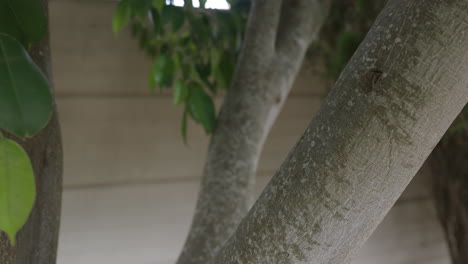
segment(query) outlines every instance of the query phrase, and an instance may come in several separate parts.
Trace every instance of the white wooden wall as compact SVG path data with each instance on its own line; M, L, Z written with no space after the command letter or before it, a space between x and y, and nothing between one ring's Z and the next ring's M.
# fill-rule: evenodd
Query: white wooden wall
M110 24L115 2L105 1L51 0L50 9L54 79L63 131L65 162L65 186L59 256L59 264L109 263L116 264L166 264L173 263L184 241L193 212L208 139L200 128L190 123L188 147L183 144L179 133L181 109L172 107L170 94L164 93L151 94L147 88L147 76L151 63L139 50L127 32L115 39ZM355 260L353 264L448 264L447 251L426 184L427 173L421 173L408 188ZM310 66L305 65L295 86L268 140L260 163L257 192L260 192L319 108L328 84L321 80Z

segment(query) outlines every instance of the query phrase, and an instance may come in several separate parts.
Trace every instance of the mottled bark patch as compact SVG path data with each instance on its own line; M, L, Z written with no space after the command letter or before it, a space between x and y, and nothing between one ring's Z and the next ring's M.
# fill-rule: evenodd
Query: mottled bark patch
M376 86L378 81L382 75L382 73L381 71L376 69L372 69L364 74L362 78L362 80L363 84L360 87L363 92L363 93L368 94L375 90Z

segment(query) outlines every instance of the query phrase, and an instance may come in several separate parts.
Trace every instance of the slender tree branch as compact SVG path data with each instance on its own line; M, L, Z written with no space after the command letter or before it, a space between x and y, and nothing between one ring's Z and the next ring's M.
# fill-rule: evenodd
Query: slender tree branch
M281 9L281 1L256 0L253 4L250 15L243 47L230 88L226 96L218 118L215 132L212 136L205 166L195 214L190 232L181 255L177 264L205 264L214 256L234 232L242 219L248 211L252 203L252 194L259 157L269 131L280 110L300 68L307 46L301 47L297 50L291 51L291 56L277 57L274 47Z
M308 47L319 31L326 16L328 15L331 1L325 0L312 1L306 0L290 0L288 1L283 1L282 11L279 26L277 37L275 41L276 49L279 54L288 54L295 50L301 50Z
M269 57L273 55L274 51L274 45L277 34L277 30L281 14L281 8L283 0L254 0L250 10L243 49L248 56Z
M433 0L429 1L409 0L390 0L363 42L338 80L317 117L311 124L234 234L211 263L240 263L244 264L275 263L296 263L337 264L348 263L390 209L459 112L468 101L468 58L465 53L468 42L468 30L466 19L468 15L468 2L464 0Z

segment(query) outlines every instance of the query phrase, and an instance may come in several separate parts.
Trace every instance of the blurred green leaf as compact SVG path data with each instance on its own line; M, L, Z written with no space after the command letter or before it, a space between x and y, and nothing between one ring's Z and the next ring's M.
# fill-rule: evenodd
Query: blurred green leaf
M166 55L160 55L155 59L150 75L150 89L153 90L157 84L161 88L171 85L173 77L174 65L172 58Z
M212 116L208 110L213 103L210 96L217 92L218 87L227 89L230 83L241 44L248 9L248 5L233 9L228 12L216 10L208 12L192 9L193 4L190 0L184 1L184 8L178 7L163 0L151 0L149 22L136 17L133 5L131 17L132 25L132 32L135 38L139 40L141 48L145 50L149 55L155 58L153 66L150 72L149 84L152 90L157 86L164 87L171 86L174 90L174 104L179 105L185 103L187 112L194 120L203 125L207 132L213 129L215 116L214 105L212 109ZM200 108L201 103L194 102L205 102L206 108ZM196 93L191 97L192 89ZM207 100L196 100L204 97ZM193 87L198 85L199 89ZM206 2L202 1L201 6ZM178 78L183 78L174 82Z
M8 236L14 246L16 234L23 226L27 220L34 204L36 192L34 175L30 160L27 154L20 145L13 141L0 136L0 230L3 230Z
M164 0L153 0L152 2L152 6L157 9L157 11L161 12L164 6L166 5L166 1Z
M205 92L200 84L193 81L190 85L190 93L188 103L188 110L193 119L198 123L202 125L207 133L211 133L214 129L216 116L215 115L215 107L212 98Z
M183 8L174 6L172 5L166 5L163 7L162 16L162 20L163 24L166 24L171 23L172 25L172 30L173 32L177 32L182 26L183 25L185 20L185 16Z
M220 65L224 65L222 67L218 67L217 74L217 78L220 82L221 86L221 88L228 89L234 72L235 66L235 59L234 55L227 51L224 51L220 60Z
M139 45L141 49L146 49L149 41L150 41L149 36L149 34L146 28L144 28L140 33L138 39Z
M151 9L150 16L153 27L153 31L157 34L155 35L163 36L164 34L164 29L159 12L157 9Z
M131 9L132 13L133 14L141 18L145 18L148 14L152 6L152 0L127 0Z
M326 66L325 71L325 76L329 78L336 79L350 58L374 22L377 16L388 0L356 0L350 1L332 0L331 5L330 12L322 28L317 42L309 48L308 55L311 59L318 55L322 55Z
M44 38L47 32L47 18L45 14L44 8L39 0L8 0L9 5L15 17L16 23L23 33L25 38L27 42L38 42ZM14 23L11 20L10 23Z
M187 8L192 8L193 6L193 1L191 0L184 0L184 7Z
M452 133L463 132L465 127L465 125L462 121L457 119L448 129L448 133Z
M211 65L209 64L199 63L195 65L195 68L201 81L207 85L211 85L209 83L209 79L211 72Z
M122 0L118 5L113 17L112 23L114 34L118 34L128 22L130 20L131 16L131 9L129 4L129 0Z
M0 33L0 127L20 137L28 137L33 136L46 126L51 117L52 111L52 98L47 79L35 64L18 41L7 35Z
M178 79L175 81L174 88L174 105L178 105L182 103L187 99L189 92L188 86L186 84L182 79Z
M340 73L346 65L349 60L352 56L362 40L361 36L353 32L348 31L344 31L339 34L337 40L336 49L331 56L329 64L330 69L331 73L336 75Z
M16 19L11 9L6 0L0 0L0 33L4 33L9 35L21 42L24 42L24 37L22 32L16 22Z
M183 140L183 141L186 145L187 141L187 121L188 111L187 106L184 110L184 111L181 122L181 133Z
M197 45L206 45L206 43L208 43L212 41L210 27L210 19L207 15L202 13L200 16L196 16L190 13L187 13L187 17L189 22L190 28L191 40Z
M216 47L212 47L210 50L210 58L211 70L210 70L213 75L217 72L218 68L220 65L220 52Z

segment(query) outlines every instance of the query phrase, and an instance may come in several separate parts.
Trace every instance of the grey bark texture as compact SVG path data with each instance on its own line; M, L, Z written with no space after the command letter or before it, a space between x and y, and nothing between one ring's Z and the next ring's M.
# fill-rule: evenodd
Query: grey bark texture
M13 138L24 147L31 160L36 180L36 199L34 207L30 216L27 222L17 236L16 246L12 247L5 235L0 234L0 264L52 264L56 262L56 256L58 239L61 204L62 182L62 154L61 137L58 119L56 110L54 110L53 117L47 126L37 135L32 138L25 140L18 139L10 135L8 137ZM46 39L34 46L29 51L33 59L40 68L48 77L50 84L52 79L50 63L50 58L49 41ZM47 1L43 0L42 2L47 10Z
M268 133L282 106L296 77L309 44L318 32L328 12L329 1L307 0L254 0L252 5L241 55L229 90L226 96L218 118L217 125L210 142L195 214L187 240L177 263L184 264L207 263L218 251L233 233L252 205L252 193L259 156Z
M468 0L390 0L331 91L318 115L312 122L248 214L242 221L234 234L210 263L224 264L235 263L280 263L347 264L384 217L468 100Z

